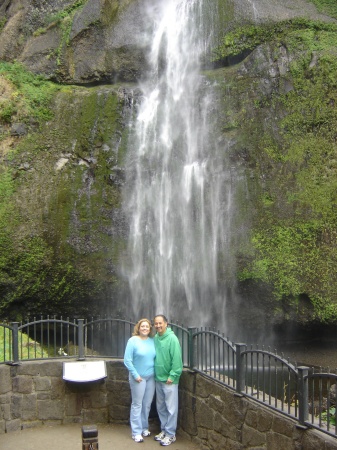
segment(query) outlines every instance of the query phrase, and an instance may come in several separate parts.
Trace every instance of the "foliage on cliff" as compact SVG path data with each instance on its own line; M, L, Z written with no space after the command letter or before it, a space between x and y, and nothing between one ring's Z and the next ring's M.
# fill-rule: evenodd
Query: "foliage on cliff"
M252 173L250 187L252 206L255 211L251 242L254 250L248 255L246 247L243 251L240 280L260 280L273 287L275 299L287 303L291 311L286 319L304 321L335 322L337 318L337 280L335 275L337 264L337 153L336 137L337 123L337 32L337 25L295 20L266 26L241 28L227 36L218 52L218 57L237 53L247 49L253 51L250 58L254 63L243 71L248 70L249 75L241 76L237 83L230 87L232 96L237 97L236 114L231 120L239 130L241 150ZM270 62L265 66L269 73L279 73L271 87L266 89L263 85L267 73L259 74L260 79L255 78L260 62L260 71L266 59ZM307 309L303 315L299 310L300 299L307 299ZM286 60L288 65L286 70L281 60Z
M0 312L2 316L18 319L26 314L89 314L111 293L103 291L116 282L113 266L123 241L111 216L113 208L118 208L120 201L119 187L113 184L111 177L118 178L114 172L122 156L123 147L121 138L123 131L122 109L124 104L124 94L120 95L112 88L99 88L61 87L29 73L19 64L0 63L0 83L4 94L0 106L1 135L0 144ZM16 135L13 131L18 123L24 130L22 135ZM115 243L109 241L115 234Z
M311 0L312 4L313 2L319 11L329 15L333 17L337 18L337 4L335 0Z

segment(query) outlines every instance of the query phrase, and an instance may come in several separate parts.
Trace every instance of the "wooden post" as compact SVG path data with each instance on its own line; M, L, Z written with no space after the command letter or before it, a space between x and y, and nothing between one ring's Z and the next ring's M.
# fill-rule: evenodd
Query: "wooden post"
M87 426L82 426L82 450L98 450L99 446L98 445L98 431L96 426L94 425L85 425Z

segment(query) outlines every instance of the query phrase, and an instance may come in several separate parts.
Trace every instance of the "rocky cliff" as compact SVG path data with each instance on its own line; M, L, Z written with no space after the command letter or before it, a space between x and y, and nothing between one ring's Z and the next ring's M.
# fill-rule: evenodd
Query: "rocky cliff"
M18 318L23 315L40 313L80 315L105 311L123 314L127 312L127 302L112 299L124 298L127 289L119 269L125 250L127 223L120 206L128 120L139 95L137 83L146 73L147 29L151 26L146 10L155 13L156 2L148 0L3 0L0 4L0 137L0 311L2 316ZM335 103L337 94L336 65L336 9L333 1L279 0L217 0L223 8L215 56L205 63L205 77L217 83L218 95L216 113L221 141L229 147L232 168L238 181L236 191L238 235L235 254L240 302L228 306L228 311L242 318L242 326L271 328L276 325L325 323L335 324L337 319L336 276L336 168ZM238 324L228 331L234 335Z

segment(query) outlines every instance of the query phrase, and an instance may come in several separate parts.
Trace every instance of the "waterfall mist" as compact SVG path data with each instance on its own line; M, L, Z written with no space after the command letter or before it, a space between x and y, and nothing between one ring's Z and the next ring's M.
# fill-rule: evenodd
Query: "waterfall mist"
M216 325L220 323L224 332L226 300L231 291L232 265L230 253L230 239L232 200L232 182L226 159L226 146L223 142L219 146L219 133L215 126L217 118L213 87L201 73L202 62L210 51L216 37L211 32L219 12L214 2L199 0L164 0L148 11L151 34L147 38L151 44L148 60L149 68L148 76L139 84L142 94L140 102L134 105L134 119L130 126L130 136L127 155L124 205L130 225L130 231L123 270L129 284L133 314L150 316L162 312L171 319L187 325Z

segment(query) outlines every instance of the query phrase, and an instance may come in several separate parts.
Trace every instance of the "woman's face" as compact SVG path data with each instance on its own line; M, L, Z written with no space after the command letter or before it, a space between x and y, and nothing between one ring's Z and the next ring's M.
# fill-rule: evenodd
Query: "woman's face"
M140 336L144 337L149 335L151 329L149 323L147 321L143 321L142 323L141 321L139 328L139 332Z

